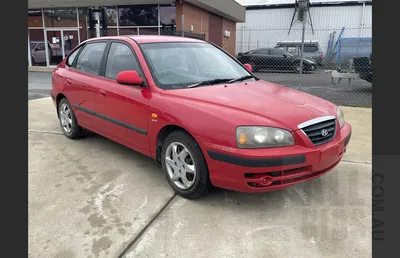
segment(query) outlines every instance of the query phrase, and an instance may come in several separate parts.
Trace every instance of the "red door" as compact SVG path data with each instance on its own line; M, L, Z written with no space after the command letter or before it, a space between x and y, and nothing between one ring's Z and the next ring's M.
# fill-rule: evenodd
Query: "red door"
M147 136L149 115L148 110L149 95L150 89L146 87L124 85L118 84L115 80L119 72L126 70L136 70L141 77L145 78L133 50L128 44L121 41L113 41L110 46L108 57L107 56L104 74L105 78L97 85L99 91L96 102L96 111L103 116L104 123L101 131L126 143L134 146L140 151L150 153L149 141Z
M99 41L101 42L96 42L85 44L77 57L73 57L79 52L79 49L75 51L68 58L66 63L67 67L73 65L74 58L77 58L75 67L68 67L62 75L65 79L65 85L64 90L74 110L76 116L79 123L90 128L96 128L100 126L102 122L102 120L92 114L96 112L96 106L97 96L99 92L97 85L102 82L102 78L99 76L102 57L108 41Z

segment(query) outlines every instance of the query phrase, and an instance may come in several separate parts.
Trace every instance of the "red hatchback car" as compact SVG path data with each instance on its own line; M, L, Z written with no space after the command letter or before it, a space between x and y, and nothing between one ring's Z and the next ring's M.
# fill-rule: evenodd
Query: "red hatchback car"
M262 192L280 189L321 176L335 167L341 160L351 136L351 126L345 122L341 109L334 104L317 97L258 79L251 71L251 66L242 64L219 47L204 41L180 37L160 36L121 36L90 39L81 44L59 64L52 74L52 96L63 132L69 138L79 138L87 129L153 158L160 164L171 187L180 195L186 198L195 198L206 194L212 185L223 188L245 192Z

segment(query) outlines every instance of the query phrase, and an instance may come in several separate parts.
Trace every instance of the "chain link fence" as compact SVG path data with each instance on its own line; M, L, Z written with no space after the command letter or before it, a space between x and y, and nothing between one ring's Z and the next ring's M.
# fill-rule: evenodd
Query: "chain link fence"
M306 92L323 98L340 105L363 107L370 107L372 103L372 43L371 28L349 28L327 29L306 29L305 35L303 58L303 70L300 71L302 30L297 29L287 30L261 30L244 28L237 30L236 50L238 60L243 63L248 63L252 65L254 73L262 79Z
M302 30L292 29L289 35L288 30L281 30L241 29L239 25L236 31L227 36L223 28L211 28L205 33L182 32L170 28L148 27L127 27L100 29L100 36L143 35L164 35L188 37L211 41L225 49L233 55L243 64L250 64L255 75L263 80L275 83L306 92L313 95L321 97L339 105L362 107L372 107L372 38L369 28L306 29L303 56L302 68L301 70L301 46ZM97 36L96 31L88 32L88 39Z

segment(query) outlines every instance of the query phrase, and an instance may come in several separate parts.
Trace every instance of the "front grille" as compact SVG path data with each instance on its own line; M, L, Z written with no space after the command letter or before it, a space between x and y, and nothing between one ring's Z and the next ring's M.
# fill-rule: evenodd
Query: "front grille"
M313 124L306 127L302 128L303 131L309 138L314 145L321 145L331 141L334 139L336 131L336 119L332 119ZM326 135L323 134L325 133Z

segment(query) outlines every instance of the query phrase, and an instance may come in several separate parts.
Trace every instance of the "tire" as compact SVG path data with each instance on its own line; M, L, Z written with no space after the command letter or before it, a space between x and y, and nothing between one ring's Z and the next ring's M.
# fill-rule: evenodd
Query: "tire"
M58 109L57 110L61 128L65 136L71 139L75 139L79 138L83 136L86 130L79 126L77 121L70 104L66 98L62 98L64 99L61 99L58 105Z
M300 72L300 63L294 63L293 66L293 71L297 74L301 73ZM303 66L303 70L304 72L304 68Z
M161 163L162 169L166 176L168 182L177 194L186 199L195 199L207 195L211 187L208 168L202 152L196 141L189 135L185 132L177 129L168 135L163 144L161 152ZM175 146L177 155L174 156L173 151ZM189 152L185 155L183 151L184 149ZM188 171L185 174L181 173L184 171ZM194 168L194 173L189 171L193 171ZM183 156L179 156L180 153ZM184 159L181 157L187 157ZM186 178L184 182L184 177Z

